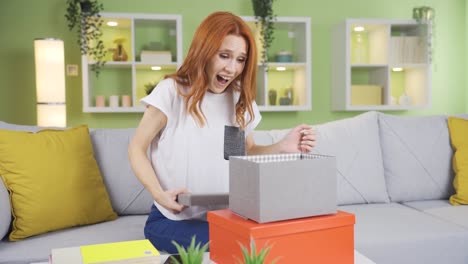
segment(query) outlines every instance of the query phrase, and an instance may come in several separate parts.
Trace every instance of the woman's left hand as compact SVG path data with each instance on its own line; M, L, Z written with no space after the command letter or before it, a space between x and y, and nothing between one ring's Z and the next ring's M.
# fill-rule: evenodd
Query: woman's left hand
M294 128L279 142L280 152L283 153L306 152L310 152L316 144L316 133L314 128L309 125L302 124Z

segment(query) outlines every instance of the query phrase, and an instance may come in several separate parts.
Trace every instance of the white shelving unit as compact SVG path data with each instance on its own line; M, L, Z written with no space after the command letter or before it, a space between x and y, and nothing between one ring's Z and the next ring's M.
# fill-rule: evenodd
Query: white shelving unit
M303 111L312 109L312 103L311 89L312 85L311 78L311 26L309 17L277 17L274 23L274 40L269 50L269 61L266 66L267 71L261 63L261 56L262 50L259 38L259 31L255 23L255 17L242 17L251 28L256 38L259 52L259 67L257 79L257 102L260 111ZM292 57L291 61L285 62L280 62L276 60L275 54L282 51L290 52ZM276 91L276 99L268 95L272 91Z
M427 48L427 44L430 39L430 27L426 25L420 25L414 20L378 19L348 19L334 27L332 35L332 109L338 111L396 110L406 110L428 108L431 104L431 72L430 55Z
M133 13L101 13L104 22L102 26L103 34L102 38L106 49L118 47L114 40L118 38L124 39L123 47L128 56L127 61L113 61L113 51L108 51L105 66L101 68L98 78L91 69L92 61L86 56L82 56L83 105L83 112L144 112L144 107L140 105L139 100L146 95L144 85L150 82L158 82L167 74L173 73L182 63L182 17L177 15L140 14ZM141 55L142 50L154 53L165 54L166 59L149 59L146 57L142 62ZM109 98L114 95L119 97L119 106L110 107ZM131 96L131 106L122 107L122 96ZM105 96L105 106L96 106L96 96ZM107 26L109 21L117 22L118 26Z

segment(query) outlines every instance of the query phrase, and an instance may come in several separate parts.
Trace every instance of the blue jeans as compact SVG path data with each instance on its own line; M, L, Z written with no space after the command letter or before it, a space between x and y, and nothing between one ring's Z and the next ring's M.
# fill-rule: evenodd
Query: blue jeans
M209 241L208 222L200 220L185 220L177 221L168 219L159 211L155 205L152 205L150 213L145 225L144 232L146 238L150 240L153 245L160 251L165 251L171 254L178 254L176 247L171 243L174 241L186 248L190 245L191 240L194 235L196 236L196 244L201 242L201 247Z

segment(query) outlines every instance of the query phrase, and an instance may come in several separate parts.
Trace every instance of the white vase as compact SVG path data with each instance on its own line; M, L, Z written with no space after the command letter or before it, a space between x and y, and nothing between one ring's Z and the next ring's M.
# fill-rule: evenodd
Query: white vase
M411 105L412 99L411 97L406 94L406 92L402 94L399 98L399 104L402 105Z

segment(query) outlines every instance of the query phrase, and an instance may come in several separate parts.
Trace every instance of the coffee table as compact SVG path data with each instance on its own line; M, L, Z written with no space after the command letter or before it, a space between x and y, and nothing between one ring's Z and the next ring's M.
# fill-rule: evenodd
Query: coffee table
M355 250L354 253L354 263L357 264L375 264L375 262L374 262ZM215 264L214 262L210 261L209 257L209 253L207 252L205 255L204 259L203 264ZM162 254L161 257L161 263L165 263L163 262L170 256L166 254ZM49 264L49 262L33 262L35 263L30 263L33 264ZM78 249L79 251L79 247L74 247L76 248L69 248L72 249Z

